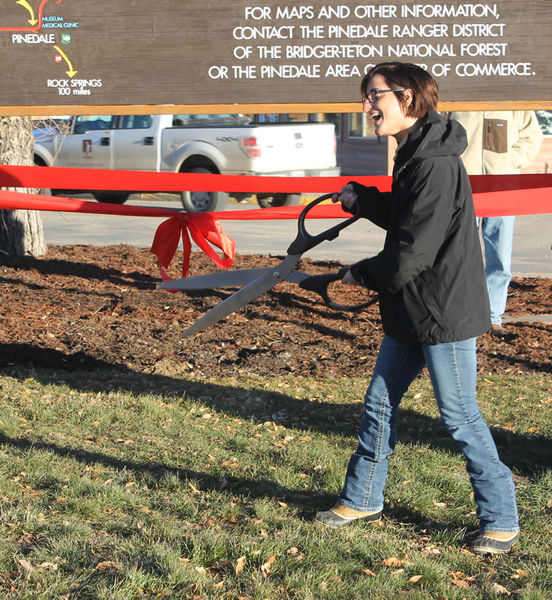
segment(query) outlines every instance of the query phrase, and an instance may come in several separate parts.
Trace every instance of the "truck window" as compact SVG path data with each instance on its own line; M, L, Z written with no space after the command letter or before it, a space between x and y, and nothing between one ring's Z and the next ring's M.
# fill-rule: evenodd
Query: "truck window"
M80 134L92 130L98 130L113 129L113 116L101 115L97 116L91 115L83 115L75 117L74 133Z
M252 120L251 118L245 115L237 114L185 114L183 115L173 115L173 119L172 123L174 127L200 127L224 125L232 125L249 124Z
M147 129L151 127L153 122L153 115L125 115L120 119L119 124L119 129Z

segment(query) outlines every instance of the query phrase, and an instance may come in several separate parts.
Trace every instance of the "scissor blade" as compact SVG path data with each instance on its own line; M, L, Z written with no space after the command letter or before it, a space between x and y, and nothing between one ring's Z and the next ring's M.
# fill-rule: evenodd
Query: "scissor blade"
M275 270L269 267L257 269L249 269L229 271L213 273L191 277L168 281L158 284L157 289L182 290L196 290L244 286L257 279L264 274Z
M264 293L281 281L286 279L300 258L300 255L290 255L278 266L265 273L217 305L201 317L183 332L182 337L188 337L193 334L198 333L213 325Z

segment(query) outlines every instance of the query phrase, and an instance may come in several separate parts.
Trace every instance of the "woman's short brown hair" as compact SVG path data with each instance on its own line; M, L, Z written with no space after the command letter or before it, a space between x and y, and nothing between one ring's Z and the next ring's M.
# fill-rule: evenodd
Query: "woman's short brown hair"
M429 110L435 110L437 105L439 89L435 79L424 69L414 64L395 61L379 63L370 69L363 78L361 84L361 93L363 98L368 95L367 85L374 75L378 74L383 76L392 89L398 88L411 89L413 93L413 98L410 106L406 107L403 99L402 92L394 92L404 107L406 116L421 118L425 116Z

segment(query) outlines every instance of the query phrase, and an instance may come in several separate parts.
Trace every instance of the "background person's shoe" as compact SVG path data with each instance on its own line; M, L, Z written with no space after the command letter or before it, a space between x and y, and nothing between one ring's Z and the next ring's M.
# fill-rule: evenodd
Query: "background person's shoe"
M490 332L492 336L499 338L506 338L513 337L513 333L501 325L497 324L492 324L491 327Z

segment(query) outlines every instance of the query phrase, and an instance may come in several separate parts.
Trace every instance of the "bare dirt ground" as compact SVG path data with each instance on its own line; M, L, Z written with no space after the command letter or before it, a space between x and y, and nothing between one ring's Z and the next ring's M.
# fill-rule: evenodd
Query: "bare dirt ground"
M285 282L217 325L189 339L181 339L181 331L232 292L219 290L208 293L173 294L155 289L160 279L154 256L148 250L129 246L68 246L51 246L45 258L0 257L3 311L0 320L0 365L44 366L74 370L110 365L148 373L175 375L187 373L205 377L236 376L243 374L312 376L318 378L368 375L372 369L382 335L377 305L357 314L328 310L315 295ZM551 343L552 323L514 322L508 326L515 336L501 342L487 334L479 338L479 368L482 373L552 372ZM507 310L508 316L552 313L552 280L543 278L517 278L511 284ZM277 264L281 257L238 256L232 268L247 268ZM306 260L299 265L300 270L315 274L336 271L340 263ZM191 275L214 271L218 268L203 254L193 253L191 260ZM352 288L333 289L337 301L346 302L343 294ZM176 255L171 276L178 277L180 255Z

